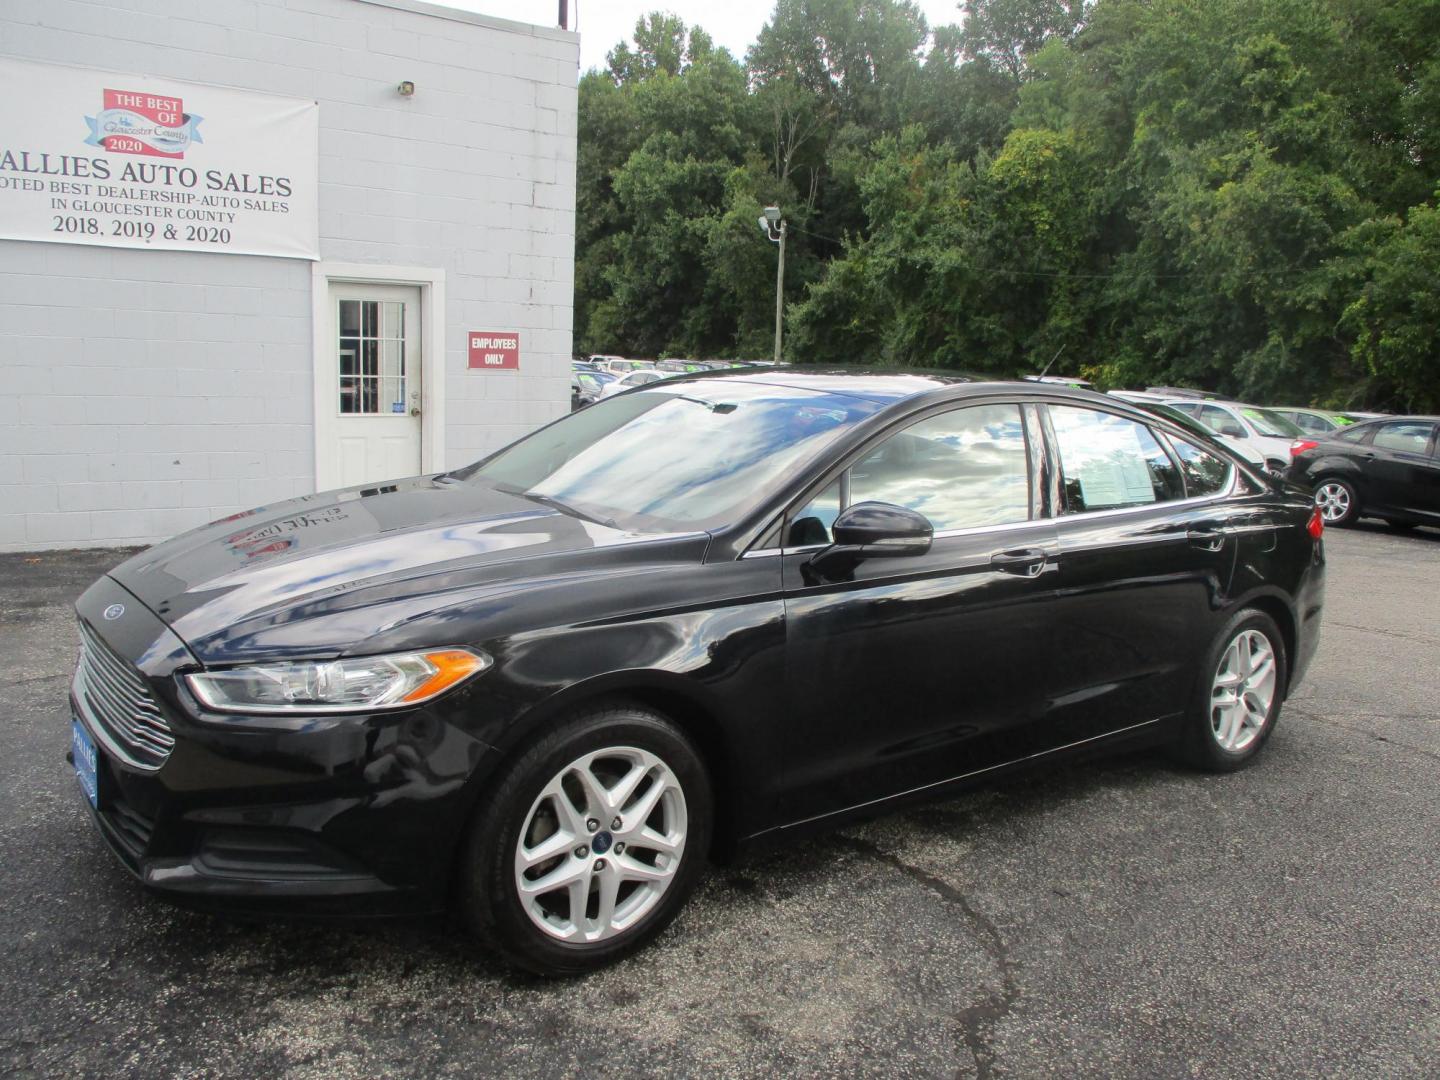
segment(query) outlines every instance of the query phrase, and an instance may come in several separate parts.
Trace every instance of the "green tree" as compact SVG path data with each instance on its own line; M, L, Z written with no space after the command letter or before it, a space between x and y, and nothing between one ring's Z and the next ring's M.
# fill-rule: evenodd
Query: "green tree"
M580 87L576 335L585 348L645 353L666 350L764 356L769 350L774 249L753 224L762 205L781 205L792 228L787 249L788 353L793 362L916 364L1015 374L1043 368L1087 374L1108 385L1183 382L1257 398L1433 407L1440 395L1435 195L1440 179L1440 2L1409 0L966 0L963 25L930 29L907 0L779 0L742 65L672 16L650 15Z

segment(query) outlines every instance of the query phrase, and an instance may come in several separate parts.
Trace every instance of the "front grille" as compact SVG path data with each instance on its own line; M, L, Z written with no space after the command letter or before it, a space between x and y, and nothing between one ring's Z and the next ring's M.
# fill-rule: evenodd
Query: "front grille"
M109 748L130 764L144 768L158 768L165 760L174 744L173 735L144 679L136 668L118 655L82 620L80 624L82 643L74 687L76 699Z

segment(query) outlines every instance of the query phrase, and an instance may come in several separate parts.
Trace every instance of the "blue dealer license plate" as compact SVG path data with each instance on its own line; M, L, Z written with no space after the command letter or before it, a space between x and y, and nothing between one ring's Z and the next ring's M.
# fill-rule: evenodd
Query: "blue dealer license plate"
M79 721L72 719L72 755L79 784L92 806L98 808L98 787L97 752L93 742Z

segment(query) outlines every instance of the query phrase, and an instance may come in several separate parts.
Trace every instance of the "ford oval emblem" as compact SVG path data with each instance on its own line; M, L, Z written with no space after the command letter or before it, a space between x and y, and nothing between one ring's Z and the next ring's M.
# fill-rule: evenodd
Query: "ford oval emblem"
M124 605L120 604L112 604L103 611L103 615L104 619L112 621L121 617L125 611Z

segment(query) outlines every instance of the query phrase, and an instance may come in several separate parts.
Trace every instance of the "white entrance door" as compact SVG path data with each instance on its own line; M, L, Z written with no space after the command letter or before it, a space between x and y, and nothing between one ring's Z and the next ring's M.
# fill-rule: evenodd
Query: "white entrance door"
M332 323L328 347L316 361L328 367L319 383L329 386L328 400L316 403L319 429L317 473L321 489L372 483L415 475L421 472L422 409L420 289L409 286L331 282L329 308Z

